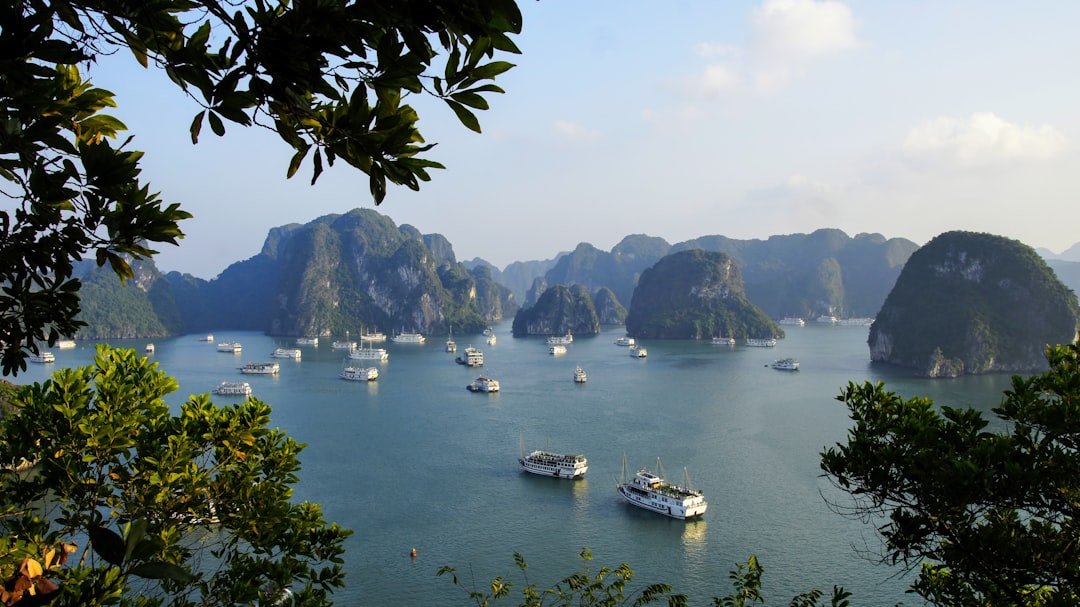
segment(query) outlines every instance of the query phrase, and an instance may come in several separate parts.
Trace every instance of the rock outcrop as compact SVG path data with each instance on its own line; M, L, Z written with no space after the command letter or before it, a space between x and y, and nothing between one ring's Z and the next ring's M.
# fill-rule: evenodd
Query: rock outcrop
M513 335L517 337L547 335L564 335L568 333L575 335L594 335L600 332L600 322L591 296L586 288L581 285L566 286L562 285L555 285L542 293L534 306L520 309L515 316L512 328Z
M1071 343L1076 337L1080 313L1075 293L1065 287L1032 248L1005 237L969 232L950 232L940 235L912 254L870 329L868 342L871 360L912 368L929 377L954 377L965 374L1038 372L1046 369L1045 348L1053 344Z

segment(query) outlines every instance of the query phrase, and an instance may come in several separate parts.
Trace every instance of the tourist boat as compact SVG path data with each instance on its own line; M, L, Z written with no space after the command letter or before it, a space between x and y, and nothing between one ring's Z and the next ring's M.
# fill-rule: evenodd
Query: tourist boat
M61 339L56 342L56 347L59 349L71 349L76 347L76 342L72 339Z
M614 343L618 346L627 346L631 347L635 345L635 339L631 337L623 336L625 337L620 337L616 339Z
M495 335L494 334L489 336L486 339L486 343L489 345L495 345L497 341L497 339Z
M339 341L334 341L331 345L332 349L343 350L355 350L357 346L356 342L344 340Z
M486 336L490 336L494 334L494 332L493 328L489 326L490 327L486 327L483 331L483 334L486 338Z
M640 345L636 345L629 348L629 356L636 358L644 358L648 356L647 350L644 346Z
M799 370L799 362L793 358L787 358L776 360L771 364L772 368L780 370L788 370L795 371Z
M491 393L500 391L500 386L498 381L494 379L482 376L481 376L466 386L469 391Z
M379 373L377 367L350 367L346 366L339 375L343 379L353 381L375 381L378 377Z
M426 339L421 333L400 333L392 338L391 338L394 343L406 343L425 344Z
M218 352L230 353L237 354L242 352L242 345L238 342L222 342L216 346Z
M213 392L218 395L231 396L247 396L251 395L252 391L250 384L246 382L232 382L224 381L213 390Z
M318 346L318 337L302 337L296 339L296 345L301 346Z
M469 367L478 367L483 366L484 362L483 352L470 346L464 350L465 357L459 356L454 359L459 364L465 365Z
M775 347L777 344L777 340L774 338L747 338L745 341L745 345L753 347Z
M782 325L801 326L805 326L805 322L802 318L794 317L785 317L778 322Z
M200 337L200 341L210 342L214 342L214 338L213 334L207 334L207 335L201 338Z
M535 450L528 454L522 453L518 460L522 470L534 474L556 478L575 479L583 477L588 470L587 459L584 455L576 454L560 454L539 450Z
M573 343L573 338L572 334L568 331L565 336L549 336L547 339L547 343L552 345L557 344L567 345Z
M367 348L354 349L348 353L348 358L355 360L371 360L384 361L388 360L388 352L382 348L377 348L369 347Z
M837 325L852 326L869 326L873 324L874 318L858 318L853 318L841 319L837 321Z
M564 354L568 351L565 345L558 344L554 344L549 346L549 353L553 355L557 355Z
M151 354L155 352L155 346L153 343L149 343L144 347L144 352L148 354Z
M574 373L574 383L584 383L587 381L587 377L586 373L581 366L576 366Z
M279 373L280 367L278 362L249 362L239 369L241 372L247 374L263 374L274 375Z
M713 337L711 340L712 345L722 345L733 346L736 344L736 340L732 337Z
M688 477L682 486L665 481L659 458L657 460L657 468L659 475L648 472L644 466L628 483L625 479L625 469L626 463L624 458L624 470L623 481L617 484L617 490L627 502L644 509L678 519L689 519L701 517L707 509L707 503L702 492L690 488Z
M837 317L830 315L820 315L816 320L817 323L826 324L837 324L838 320Z
M28 360L33 363L55 363L55 356L52 352L46 351L41 351L37 354L31 354Z
M295 349L277 348L271 353L271 357L276 358L284 358L300 360L302 356L301 350Z
M379 342L384 342L387 340L387 336L380 332L374 332L372 333L362 333L360 338L362 342L370 342L374 343Z
M445 347L445 351L449 353L455 353L457 350L457 344L452 339L448 339Z

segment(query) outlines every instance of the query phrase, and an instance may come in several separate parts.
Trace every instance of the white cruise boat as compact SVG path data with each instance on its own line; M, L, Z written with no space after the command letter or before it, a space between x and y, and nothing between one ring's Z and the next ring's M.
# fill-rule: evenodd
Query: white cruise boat
M200 337L200 341L210 342L214 342L214 335L212 334L207 334L207 335L201 338Z
M496 336L493 334L486 338L486 343L489 345L496 345L497 340Z
M494 334L494 332L493 328L489 326L490 327L486 327L483 331L483 334L485 337L490 336Z
M777 340L774 338L747 338L745 341L745 345L753 347L775 347L777 344Z
M457 350L457 344L452 339L448 339L445 347L445 351L449 353L455 353Z
M786 358L774 361L771 366L775 369L795 371L799 370L799 362L793 358Z
M223 342L216 345L216 347L218 352L238 354L242 352L242 345L238 342Z
M631 347L635 345L635 339L631 337L625 336L616 339L614 343L618 346Z
M475 392L495 393L500 391L500 385L498 381L494 379L482 376L481 376L465 387L470 391Z
M251 395L252 391L250 384L246 382L232 382L224 381L212 391L217 395L234 396L247 396Z
M387 337L384 333L378 332L374 332L372 333L362 333L360 338L361 342L365 342L378 343L387 341Z
M802 318L794 317L785 317L779 321L779 325L800 326L804 326L805 322Z
M369 360L384 361L388 360L388 352L383 348L377 348L369 347L367 348L355 349L348 353L348 358L354 360Z
M566 346L561 344L554 344L549 346L549 353L553 355L557 355L566 354L567 350Z
M550 345L554 345L559 344L564 345L573 344L573 338L572 334L568 331L565 335L561 336L549 336L547 339L547 343Z
M837 324L838 321L837 317L830 315L822 315L817 318L815 322L823 324Z
M375 381L378 377L379 373L377 367L350 367L346 366L339 375L343 379L353 381Z
M277 348L271 353L271 357L276 358L285 358L289 359L300 360L302 356L302 353L300 349L295 349Z
M421 333L400 333L392 338L391 338L394 343L406 343L425 344L426 339Z
M700 517L707 511L707 502L701 492L690 488L688 480L682 485L676 485L655 474L648 472L646 468L641 468L629 482L624 481L617 484L617 490L624 499L633 505L677 519L690 519ZM663 475L659 457L657 463L658 472Z
M455 361L459 364L465 365L469 367L479 367L484 365L484 357L483 352L469 345L464 351L464 357L460 356L456 357Z
M31 363L55 363L55 356L52 352L43 350L36 354L31 354L28 359Z
M736 340L732 337L713 337L711 340L712 345L720 345L733 346L736 344Z
M296 345L301 346L318 346L318 337L301 337L296 339Z
M648 354L647 349L642 345L636 345L629 348L629 356L636 358L646 358Z
M576 366L574 373L574 383L586 383L587 379L587 375L583 368L579 365L580 366Z
M275 362L249 362L239 369L241 372L247 374L258 374L275 375L279 373L280 367L279 363Z
M356 342L344 340L340 340L338 341L334 341L331 345L332 349L343 350L355 350L357 346Z
M76 344L75 340L71 339L61 339L56 342L56 348L61 349L68 349L75 348Z
M873 324L875 318L859 317L843 319L837 321L837 325L850 326L869 326Z
M519 459L519 464L524 471L539 475L557 478L576 479L584 476L588 468L587 459L584 455L576 454L561 454L538 450L535 450L528 454L523 454Z
M154 353L156 349L154 344L153 343L149 343L144 347L144 352L148 354L152 354Z

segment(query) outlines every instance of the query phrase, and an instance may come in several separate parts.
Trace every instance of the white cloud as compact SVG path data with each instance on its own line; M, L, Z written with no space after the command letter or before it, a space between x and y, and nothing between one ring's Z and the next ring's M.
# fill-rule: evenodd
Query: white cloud
M593 142L598 141L603 137L598 130L590 128L575 122L562 120L557 120L554 124L554 129L557 137L563 140L581 142Z
M696 94L707 98L743 90L770 92L781 89L794 79L802 75L812 61L858 47L856 20L850 8L844 3L834 0L765 0L751 15L749 42L745 49L714 43L700 43L694 47L698 54L707 59L718 57L726 59L711 63L690 80L688 88Z
M1066 140L1064 135L1049 125L1029 126L1012 124L989 112L981 112L964 119L946 117L938 118L911 130L905 139L904 150L914 159L924 158L936 161L946 160L960 166L979 166L1002 162L1043 160L1055 157L1065 148Z

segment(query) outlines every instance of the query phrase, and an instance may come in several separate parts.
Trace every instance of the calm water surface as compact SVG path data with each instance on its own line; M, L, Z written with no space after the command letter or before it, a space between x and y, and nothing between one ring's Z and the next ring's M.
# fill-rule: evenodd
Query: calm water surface
M473 394L463 388L479 373L456 364L443 349L444 336L429 336L427 345L386 343L390 356L375 383L353 383L338 379L343 357L323 338L318 348L303 347L303 361L282 360L278 377L242 376L237 369L245 362L265 361L274 347L294 347L291 341L248 332L215 333L216 341L240 340L243 354L223 354L195 335L156 341L155 361L181 384L169 401L176 406L190 394L210 392L222 380L251 382L255 396L274 406L273 423L306 445L297 496L323 504L326 518L354 531L347 552L348 587L334 596L338 605L469 605L465 593L434 573L445 564L481 588L499 574L525 585L512 563L516 551L530 563L528 580L546 588L580 567L577 555L586 546L593 552L592 569L628 563L636 573L634 586L667 581L698 606L731 591L727 573L755 553L765 567L764 586L768 603L785 603L797 592L840 585L854 592L856 604L915 603L897 569L875 565L857 556L855 549L878 546L872 526L834 514L821 495L836 495L820 475L819 452L844 439L850 421L836 395L850 381L882 381L905 397L927 395L940 404L973 405L985 411L998 403L1010 378L1001 376L929 381L869 364L866 327L826 326L786 327L788 336L775 348L726 347L691 341L647 342L648 359L635 359L613 343L623 328L607 328L600 336L576 338L566 355L551 356L542 338L513 339L505 322L495 327L499 343L487 346L479 335L470 338L486 355L483 373L501 381L501 394ZM686 471L693 486L704 491L710 507L703 519L689 523L665 518L623 503L614 490L626 455L630 473L661 458L667 477L681 482ZM516 464L522 438L525 448L585 453L591 466L585 479L572 482L521 474ZM94 344L80 344L75 350L55 350L56 365L32 365L19 383L44 380L54 368L90 364ZM775 371L766 365L788 355L801 360L800 372ZM588 373L587 384L572 383L573 368L580 363ZM111 342L142 351L146 341ZM471 342L465 335L454 337L461 350Z

